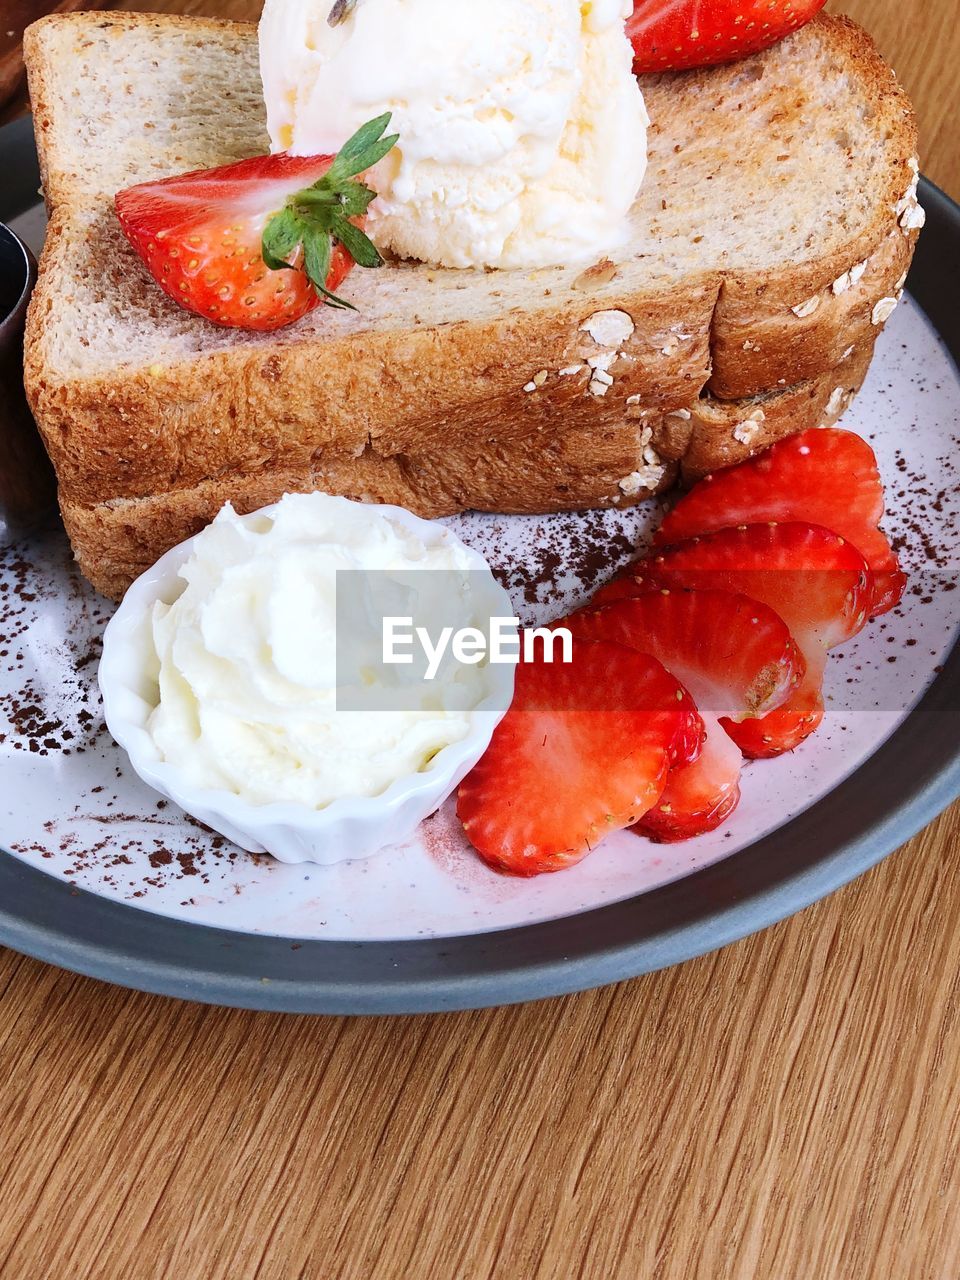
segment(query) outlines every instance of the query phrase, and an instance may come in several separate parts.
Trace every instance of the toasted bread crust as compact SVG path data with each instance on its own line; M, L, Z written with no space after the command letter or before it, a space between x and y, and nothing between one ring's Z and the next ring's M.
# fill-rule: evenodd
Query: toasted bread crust
M872 358L875 339L874 333L848 353L838 366L819 376L767 396L734 402L707 397L700 399L692 414L690 433L683 452L681 472L684 482L693 482L712 472L741 462L772 445L777 440L813 427L833 425L850 405L865 380Z
M201 40L206 38L242 41L256 39L256 24L223 19L165 14L125 13L82 11L68 14L51 14L39 19L24 30L22 44L44 196L49 210L72 202L76 195L70 165L57 140L53 83L58 68L49 56L47 36L58 31L72 31L80 46L88 36L98 31L109 32L137 29L153 30L161 38L179 31Z
M749 389L759 386L791 386L840 363L850 348L873 343L883 323L878 319L877 304L887 297L899 298L912 260L917 234L894 225L879 236L861 236L851 263L849 253L836 254L822 262L765 282L743 279L725 279L714 314L711 337L713 369L708 385L712 394L723 399L738 399L756 392ZM851 268L864 270L859 279L837 292L835 283L849 276ZM801 314L816 299L814 312Z
M405 333L371 332L317 345L241 346L169 368L144 369L63 384L48 380L36 339L44 324L46 284L42 281L34 306L25 375L32 407L56 466L62 497L85 504L191 488L209 478L264 469L309 469L329 454L358 457L369 447L384 456L499 440L593 431L599 437L623 424L630 399L639 396L646 407L667 410L694 404L708 377L707 333L716 284L693 282L680 297L627 296L621 305L636 326L609 372L614 385L591 391L591 370L586 361L603 350L580 328L593 312L582 304L560 312L506 315L490 324L463 323ZM660 325L665 309L679 306L690 319L691 337L668 357L661 354L673 334Z
M918 138L914 107L890 67L882 60L871 37L851 19L821 15L814 22L828 30L838 56L863 85L878 133L886 137L889 154L873 221L838 251L776 272L725 272L712 320L710 393L722 399L736 399L756 394L758 389L794 385L840 363L845 351L875 338L879 328L872 316L879 300L899 294L911 263L918 231L901 223L900 203L915 185ZM865 272L844 288L844 277L863 266Z
M277 501L284 493L323 491L361 501L400 505L426 518L436 518L474 507L508 514L582 509L627 504L671 488L678 474L677 463L662 463L659 481L629 498L617 484L633 472L639 428L605 433L590 432L588 439L552 436L548 442L532 439L527 450L488 443L484 449L438 451L422 455L384 457L368 451L356 457L330 457L309 468L263 471L205 481L195 487L88 506L61 499L61 513L82 573L104 594L118 601L132 581L172 546L202 529L229 500L242 514ZM540 449L541 443L549 443L549 454Z
M873 346L868 342L836 369L800 386L747 402L724 402L705 396L689 411L673 412L629 406L630 417L606 428L546 428L525 435L486 440L468 432L421 452L383 455L370 444L355 456L328 455L295 467L254 469L205 480L192 487L90 505L61 499L64 520L82 571L101 592L118 600L131 582L169 548L204 527L228 499L242 513L276 501L286 492L328 491L359 500L398 504L431 519L471 508L508 513L532 513L629 505L672 487L681 466L690 481L714 469L741 461L779 438L813 426L833 424L856 394L869 366Z
M144 318L169 307L121 235L108 198L80 192L58 118L56 37L66 29L75 43L148 28L160 42L175 34L249 50L253 25L161 15L81 14L43 19L28 30L24 43L51 225L27 326L25 373L27 392L58 475L65 519L85 574L113 595L152 559L231 499L244 509L275 499L287 488L316 487L403 504L430 516L467 508L531 512L604 505L627 500L618 482L646 467L643 450L653 448L666 468L652 488L662 488L679 469L690 478L745 457L777 436L818 423L835 388L858 386L892 298L900 292L917 233L901 210L915 177L916 127L908 101L866 34L848 20L819 17L812 28L859 83L885 143L883 172L871 197L874 216L838 249L755 273L709 263L672 283L625 287L616 277L572 288L569 275L542 273L525 309L490 306L496 281L471 278L486 304L478 318L344 329L311 320L284 335L200 343L191 356L155 364L127 364L92 374L64 373L57 366L54 330L77 257L107 261L126 289L121 301ZM597 384L587 362L603 350L583 328L597 312L625 311L633 327L609 369L612 385ZM777 391L759 431L733 436L748 399ZM658 77L644 88L650 95L680 91L681 77ZM206 322L177 316L200 334L217 334ZM695 73L709 82L728 70Z

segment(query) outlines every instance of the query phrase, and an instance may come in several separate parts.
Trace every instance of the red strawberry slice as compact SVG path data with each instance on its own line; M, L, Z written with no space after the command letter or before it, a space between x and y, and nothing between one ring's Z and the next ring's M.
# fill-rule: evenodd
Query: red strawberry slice
M662 798L637 826L639 830L659 840L681 840L714 829L736 806L739 796L740 752L720 729L716 717L725 716L735 721L764 715L784 702L799 683L806 665L784 622L768 605L724 590L681 590L661 589L575 614L565 621L576 638L613 641L655 656L693 695L706 727L706 745L698 760L672 770Z
M827 650L819 646L809 646L807 650L807 663L805 675L792 695L778 708L760 719L744 720L737 725L725 720L721 722L744 755L753 759L770 758L795 749L820 726L824 712L822 685L827 656Z
M457 810L466 834L484 860L496 869L523 876L558 870L578 862L610 832L633 824L660 798L671 766L699 754L703 725L690 696L654 658L615 644L574 640L572 663L535 662L518 666L513 704L495 731L489 748L459 788Z
M726 589L670 589L664 586L609 604L580 611L564 621L575 637L618 643L655 657L689 690L699 708L736 719L761 716L784 702L800 681L806 665L785 622L770 606Z
M594 606L646 592L650 587L675 586L693 590L718 589L739 593L769 605L784 620L802 652L807 638L817 639L829 649L856 635L866 622L868 571L863 557L856 548L828 528L801 522L771 522L723 529L668 548L634 563L626 575L609 583L593 596Z
M356 177L377 163L397 141L396 135L382 137L390 118L388 113L362 127L335 156L294 157L285 153L256 157L212 170L199 171L139 185L117 193L115 206L122 230L160 288L182 307L223 326L266 331L290 324L323 302L336 306L349 306L334 293L355 263L367 267L381 266L382 258L362 230L363 216L376 194Z
M636 0L633 14L627 21L627 30L635 49L635 73L671 71L735 61L764 49L807 22L823 7L825 0Z
M634 826L634 830L660 843L674 843L702 835L719 827L737 807L740 797L739 783L742 761L741 750L709 712L701 711L704 727L704 740L701 754L693 764L676 767L670 772L665 789L659 800Z
M819 526L788 522L729 528L685 542L633 565L634 577L617 579L595 595L595 604L647 591L653 586L680 586L696 589L721 589L740 592L769 606L784 620L807 664L807 676L788 701L771 715L738 726L725 717L723 726L747 755L774 755L793 748L816 727L822 715L819 686L827 650L854 636L865 624L870 580L862 555L843 538Z
M852 543L863 555L873 576L872 615L883 613L898 604L907 581L886 536L878 526L884 512L884 493L875 455L869 444L855 433L835 428L814 428L778 442L757 458L706 477L681 499L664 520L655 538L655 546L663 547L721 528L765 521L809 521L831 529Z

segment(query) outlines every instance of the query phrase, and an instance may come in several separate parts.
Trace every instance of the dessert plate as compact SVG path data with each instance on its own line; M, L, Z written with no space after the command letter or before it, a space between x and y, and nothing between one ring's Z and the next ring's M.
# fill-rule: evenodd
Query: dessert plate
M830 660L827 718L820 732L793 755L746 768L741 807L719 832L677 846L660 846L621 832L574 869L524 882L497 876L471 853L449 804L410 842L369 860L328 867L287 866L247 855L178 812L139 782L103 727L96 684L100 634L113 608L75 572L62 530L0 550L0 942L70 969L140 988L199 1000L278 1010L342 1013L445 1010L537 998L614 981L701 954L782 918L840 886L896 848L960 793L956 708L960 703L960 590L960 490L955 460L960 454L960 321L947 285L960 269L960 210L928 183L921 194L930 215L904 301L885 331L866 387L843 421L873 442L888 489L889 527L911 579L905 601ZM628 511L539 517L462 516L450 523L497 568L526 621L552 617L580 601L642 547L660 512L651 503ZM44 227L28 120L0 132L0 165L17 179L0 197L0 215L38 248Z

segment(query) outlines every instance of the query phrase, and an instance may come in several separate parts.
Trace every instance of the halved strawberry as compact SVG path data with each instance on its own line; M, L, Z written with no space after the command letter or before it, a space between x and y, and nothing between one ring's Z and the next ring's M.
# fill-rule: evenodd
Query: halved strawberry
M215 169L184 174L126 189L115 196L115 206L122 230L160 287L181 306L223 326L266 331L289 325L323 302L340 307L350 306L334 293L355 263L369 268L382 265L381 257L362 229L364 215L376 193L356 178L379 161L393 147L398 135L383 136L390 118L388 113L364 125L335 156L295 157L285 153L255 157Z
M684 839L714 829L735 807L739 796L740 752L719 728L718 716L734 720L762 716L783 703L797 686L805 670L805 663L784 621L764 603L724 590L655 589L599 608L580 611L564 621L576 638L613 641L655 656L691 693L704 720L706 738L703 752L696 761L672 770L662 797L637 826L639 830L659 840Z
M754 459L705 477L666 516L655 537L655 546L663 547L721 528L766 521L808 521L829 528L849 541L862 553L873 576L872 615L883 613L898 604L907 581L886 536L878 526L884 512L884 491L874 452L868 443L853 432L835 428L814 428L779 442Z
M627 30L634 47L635 56L634 73L672 71L738 60L767 47L810 20L824 6L825 0L636 0L633 14L627 21Z
M602 588L593 599L598 604L649 591L652 585L736 591L768 605L783 619L807 662L807 674L793 695L774 713L738 726L725 717L722 725L747 755L774 755L793 748L816 728L823 713L819 689L827 650L854 636L863 627L870 598L868 572L862 555L843 538L819 526L792 522L749 525L726 529L679 544L632 566L633 577L622 577Z
M495 731L489 749L459 787L457 810L467 836L485 861L497 869L523 876L558 870L578 862L610 832L633 824L659 799L672 765L695 758L701 746L702 723L690 696L656 659L617 644L574 641L571 663L535 661L518 666L513 704Z

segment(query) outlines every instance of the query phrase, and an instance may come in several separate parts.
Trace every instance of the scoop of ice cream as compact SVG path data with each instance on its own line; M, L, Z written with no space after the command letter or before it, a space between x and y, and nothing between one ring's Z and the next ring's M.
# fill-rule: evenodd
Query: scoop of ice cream
M368 179L380 196L370 209L369 231L378 246L400 255L447 267L533 268L589 261L614 252L625 237L625 218L645 175L647 117L623 23L633 6L628 0L484 0L363 0L338 7L341 19L330 25L333 0L266 0L260 27L261 68L272 148L300 154L333 153L364 122L388 110L401 141Z

